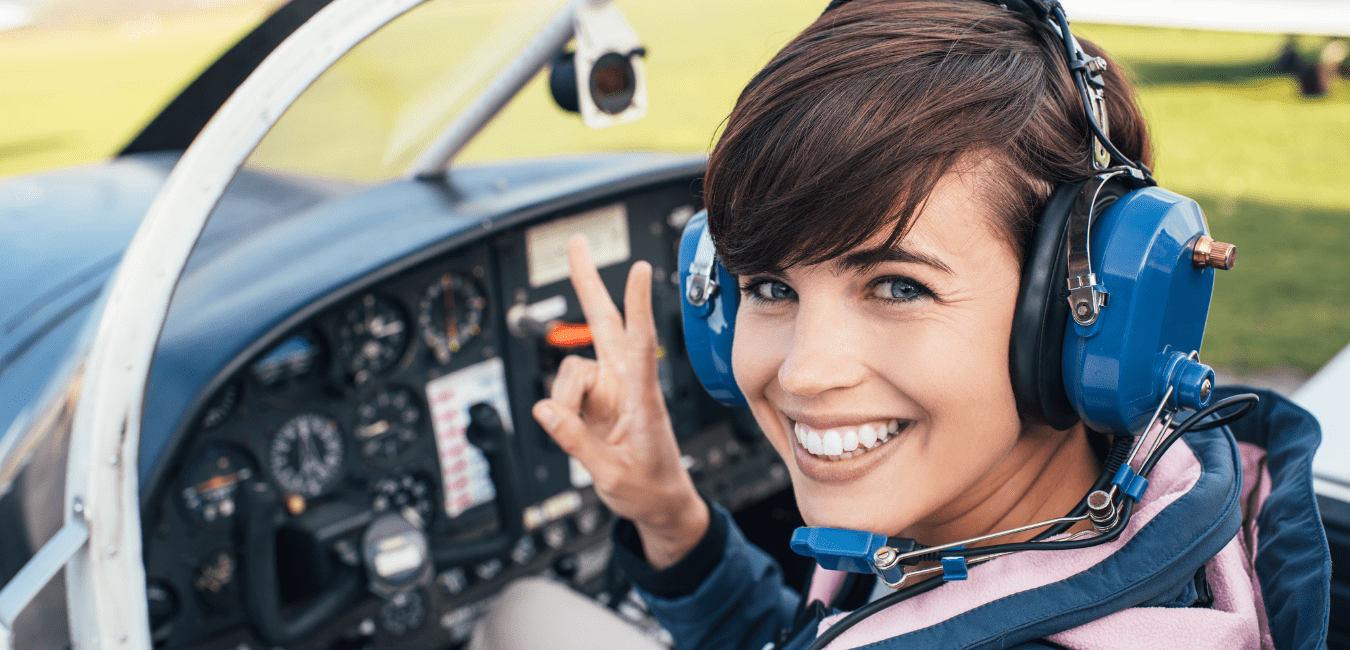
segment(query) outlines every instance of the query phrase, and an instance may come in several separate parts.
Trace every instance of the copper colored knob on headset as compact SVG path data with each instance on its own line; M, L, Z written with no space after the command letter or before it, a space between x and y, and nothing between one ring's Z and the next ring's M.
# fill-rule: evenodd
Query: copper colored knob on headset
M1220 270L1231 270L1235 263L1236 247L1231 244L1216 241L1207 236L1201 236L1194 245L1192 258L1193 266L1198 269L1213 268Z

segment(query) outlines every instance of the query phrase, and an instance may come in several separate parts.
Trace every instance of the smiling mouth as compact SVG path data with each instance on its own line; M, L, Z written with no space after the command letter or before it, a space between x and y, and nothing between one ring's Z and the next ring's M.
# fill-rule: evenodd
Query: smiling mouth
M912 421L893 418L888 420L874 422L861 425L819 430L798 422L794 422L794 431L800 447L814 457L829 460L844 460L857 457L879 447L886 442L902 433Z

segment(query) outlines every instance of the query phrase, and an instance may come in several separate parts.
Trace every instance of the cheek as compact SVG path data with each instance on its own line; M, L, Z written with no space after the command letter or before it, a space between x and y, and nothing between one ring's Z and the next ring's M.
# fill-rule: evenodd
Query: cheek
M788 334L784 325L776 324L773 320L754 316L742 310L738 315L732 355L733 372L738 387L746 399L752 414L773 446L787 460L791 453L785 434L780 435L781 428L778 413L766 400L765 393L770 384L776 381L778 370L783 363L787 346L783 344Z
M908 382L929 418L930 444L944 451L934 455L935 461L968 478L997 462L1016 443L1022 428L1012 388L1008 359L1012 317L1016 296L1015 287L1009 291L1000 291L979 302L979 308L957 322L944 323L928 331L926 345L915 345L922 357L914 362L923 368L922 381Z
M762 390L775 376L783 358L783 346L769 344L781 335L769 319L761 318L742 308L738 313L732 352L732 366L737 385L752 405L756 399L762 399Z

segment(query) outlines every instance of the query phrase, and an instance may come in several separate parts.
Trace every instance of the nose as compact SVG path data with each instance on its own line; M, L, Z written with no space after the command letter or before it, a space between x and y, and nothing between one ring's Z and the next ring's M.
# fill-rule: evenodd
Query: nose
M854 387L862 382L866 373L865 354L855 328L850 326L847 317L837 309L800 309L797 314L782 362L778 369L777 378L782 390L791 395L804 398L813 397L832 390Z

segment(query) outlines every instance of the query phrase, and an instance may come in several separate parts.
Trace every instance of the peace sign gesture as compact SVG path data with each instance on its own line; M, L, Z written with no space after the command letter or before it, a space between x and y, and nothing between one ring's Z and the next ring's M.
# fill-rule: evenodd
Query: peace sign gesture
M571 280L593 337L596 361L573 355L563 359L549 397L534 404L533 415L564 451L578 460L591 473L598 496L615 513L635 522L648 562L660 570L676 563L696 545L707 529L710 513L680 461L680 453L658 380L657 341L651 301L652 266L642 260L631 265L624 296L626 321L613 303L590 256L585 238L578 234L569 241L567 249Z

